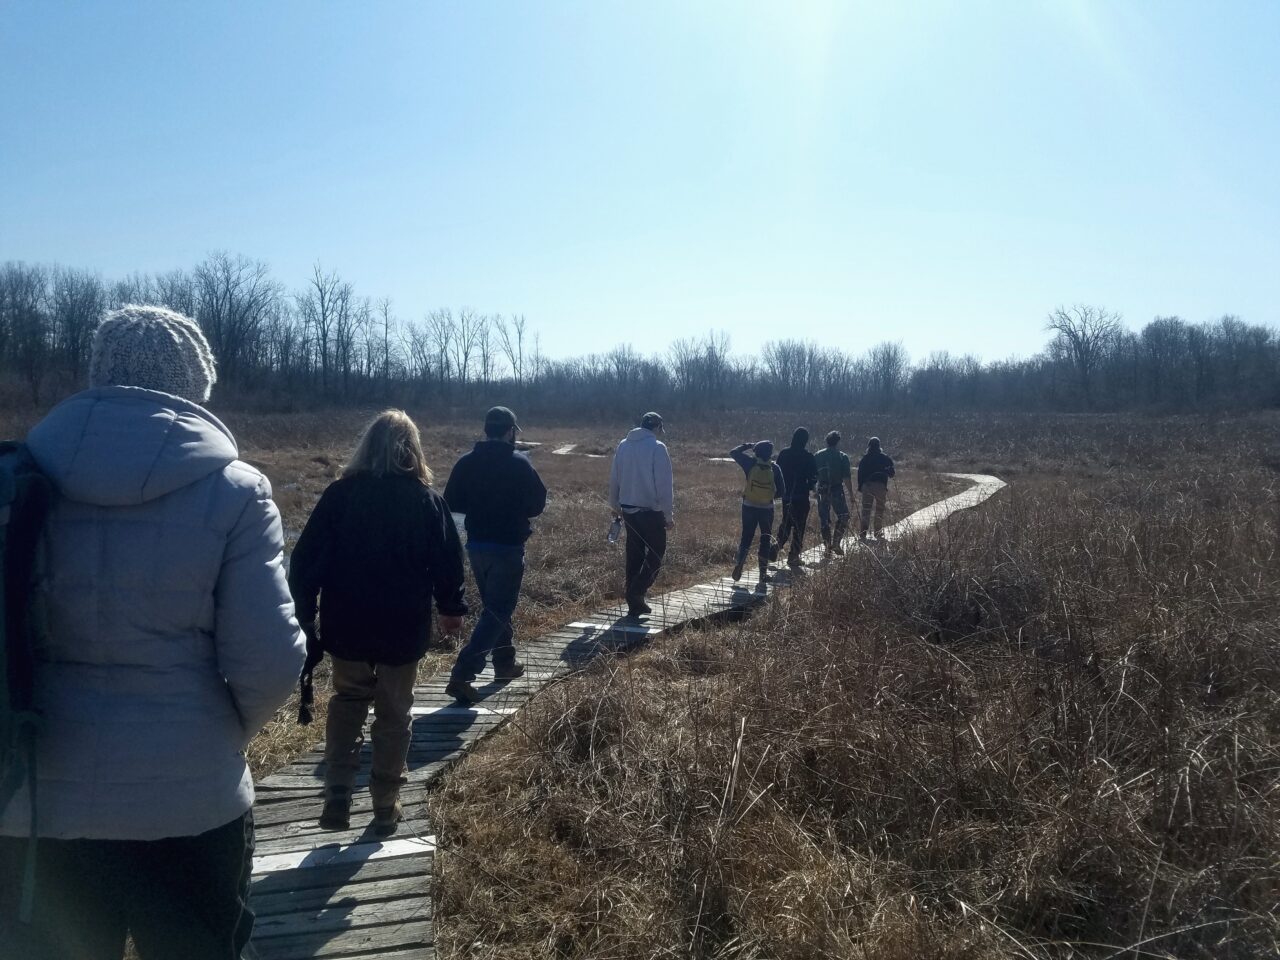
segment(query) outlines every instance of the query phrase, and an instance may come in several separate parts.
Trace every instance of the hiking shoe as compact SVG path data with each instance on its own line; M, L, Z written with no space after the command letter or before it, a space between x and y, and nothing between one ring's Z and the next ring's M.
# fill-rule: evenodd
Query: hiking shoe
M646 618L649 614L649 608L647 607L629 607L626 616L627 619L638 620Z
M389 806L374 808L373 826L375 833L381 836L387 836L396 832L397 826L403 819L403 814L400 802L396 800Z
M788 560L788 566L792 569L799 569L805 565L804 562L799 555L791 555Z
M352 800L350 792L347 788L333 787L327 791L323 808L318 822L320 827L327 830L345 830L350 828L350 811Z
M846 553L841 543L838 542L833 544L831 548L833 552L837 555L843 556Z
M772 562L776 562L779 554L779 546L775 544L770 548L769 555L769 560Z
M525 671L525 664L518 662L513 662L511 665L500 670L496 666L494 670L494 681L505 682L514 680L524 675Z
M445 688L446 695L451 696L457 701L467 704L471 704L480 701L483 697L470 682L455 680L450 680Z
M740 561L735 564L731 574L731 579L735 582L739 581L743 572L744 563Z

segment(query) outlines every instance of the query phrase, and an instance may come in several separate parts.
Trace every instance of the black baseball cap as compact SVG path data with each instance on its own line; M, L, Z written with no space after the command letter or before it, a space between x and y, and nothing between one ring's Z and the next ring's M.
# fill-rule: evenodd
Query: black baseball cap
M644 414L640 422L640 426L652 430L659 430L663 429L663 419L659 413L650 411Z
M493 427L500 427L504 431L514 427L517 433L521 432L516 420L516 416L512 410L504 406L496 406L489 409L486 414L484 423L486 428Z

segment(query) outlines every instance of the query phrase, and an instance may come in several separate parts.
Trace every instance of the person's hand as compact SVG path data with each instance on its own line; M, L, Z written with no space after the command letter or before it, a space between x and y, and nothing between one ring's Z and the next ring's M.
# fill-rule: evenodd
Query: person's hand
M665 523L665 529L670 530L674 528L675 522L673 518L666 518Z
M439 619L441 630L447 637L456 634L462 629L463 623L463 616L449 616L441 615Z

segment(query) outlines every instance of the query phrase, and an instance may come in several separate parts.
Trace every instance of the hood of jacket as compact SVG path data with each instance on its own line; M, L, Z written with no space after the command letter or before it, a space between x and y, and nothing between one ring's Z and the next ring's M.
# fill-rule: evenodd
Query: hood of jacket
M808 430L801 426L794 431L790 444L790 448L795 449L805 449L809 441L810 437Z
M647 428L641 427L637 427L630 430L625 439L630 442L635 443L657 443L657 435L652 431Z
M86 390L63 401L29 432L27 445L38 464L68 500L102 506L125 506L143 504L190 485L222 469L238 458L237 446L229 430L207 410L180 397L136 387L111 386Z
M519 453L514 444L501 439L490 439L486 438L476 442L473 447L473 452L477 457L489 462L506 460Z

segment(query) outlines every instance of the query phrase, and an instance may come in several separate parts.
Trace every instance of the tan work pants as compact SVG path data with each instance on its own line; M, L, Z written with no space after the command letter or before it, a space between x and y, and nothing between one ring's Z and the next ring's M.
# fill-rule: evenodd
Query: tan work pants
M332 658L333 695L329 703L326 727L326 789L337 786L352 790L359 770L364 726L371 703L374 710L374 719L371 725L372 759L370 794L375 808L391 805L398 797L400 787L405 781L404 772L411 739L411 710L418 662L393 666Z
M875 505L875 537L879 537L883 528L886 508L887 492L887 484L878 482L863 482L861 489L861 515L860 532L864 537L868 532L872 519L872 510Z

